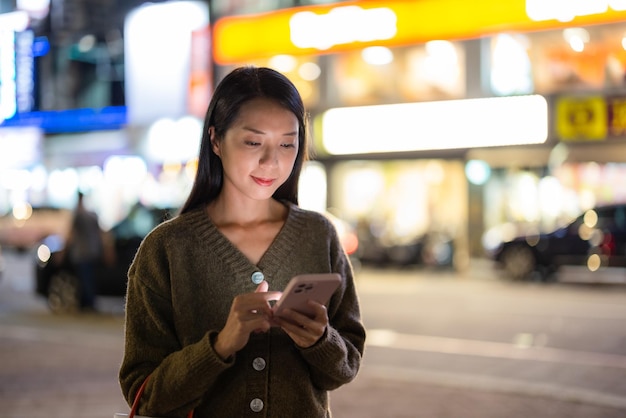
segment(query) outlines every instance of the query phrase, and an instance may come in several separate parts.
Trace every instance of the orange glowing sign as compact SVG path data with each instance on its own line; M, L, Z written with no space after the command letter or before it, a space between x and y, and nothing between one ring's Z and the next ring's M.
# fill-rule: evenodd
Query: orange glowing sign
M626 20L626 3L622 0L583 0L572 3L569 10L564 10L564 2L555 0L454 0L382 1L368 0L284 9L262 14L227 17L216 21L214 31L214 60L220 64L232 64L251 59L264 58L280 54L304 55L338 52L375 45L398 46L437 40L451 40L470 39L510 30L523 31L551 29L575 25L583 25L614 22Z

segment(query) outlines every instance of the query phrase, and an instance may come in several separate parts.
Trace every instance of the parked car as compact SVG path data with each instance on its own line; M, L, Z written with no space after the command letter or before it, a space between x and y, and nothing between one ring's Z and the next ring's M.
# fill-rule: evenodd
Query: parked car
M71 210L54 207L32 207L28 202L22 202L15 205L10 212L0 217L0 245L9 248L24 252L34 248L45 237L51 235L59 235L65 233L68 229L70 225L72 214Z
M489 253L496 265L508 278L522 280L534 277L546 281L554 278L561 266L585 266L591 272L604 268L626 268L626 204L616 204L614 205L600 206L586 211L569 224L548 233L535 233L521 235L500 244Z
M96 294L102 296L125 296L128 269L142 240L148 232L161 222L171 217L177 209L169 209L147 208L138 204L132 209L127 217L108 232L114 248L114 264L108 264L103 261L99 265L96 272ZM61 257L64 246L63 236L59 234L51 234L42 240L36 252L36 293L46 298L50 308L54 313L71 312L77 310L79 305L79 282L74 269L67 257ZM358 240L354 230L347 222L327 212L325 214L336 227L343 246L355 265L359 261L353 258L358 247Z
M407 242L385 243L371 234L362 234L359 238L360 247L358 256L363 264L379 267L405 267L418 266L434 268L449 269L454 267L454 242L452 237L445 233L435 231L431 231L419 236L415 237Z
M169 217L174 213L173 209L148 208L141 205L136 205L123 220L108 231L114 256L113 261L108 263L103 260L96 269L96 294L100 296L122 296L126 293L127 273L128 269L142 240L152 228ZM64 239L62 235L52 234L42 240L36 251L36 294L45 297L51 310L56 313L69 312L77 310L79 306L79 283L74 267L70 262L68 257L63 257Z

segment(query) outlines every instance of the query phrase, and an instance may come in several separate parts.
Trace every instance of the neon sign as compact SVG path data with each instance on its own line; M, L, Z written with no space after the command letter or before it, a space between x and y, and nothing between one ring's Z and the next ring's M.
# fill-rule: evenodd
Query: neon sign
M15 32L8 30L0 30L0 122L15 115L17 109L16 98L17 94L16 89L15 40Z
M32 31L29 30L16 34L15 58L16 70L15 78L16 88L16 96L17 112L28 112L33 109L34 101L34 70L33 47L34 35Z
M290 19L289 23L291 40L294 45L300 48L315 48L319 50L326 50L335 45L391 39L397 34L397 16L390 8L381 8L363 9L357 6L336 7L325 14L317 14L311 11L296 12Z
M539 21L556 20L562 22L569 22L580 16L586 16L606 13L610 9L617 11L626 11L626 0L580 0L576 1L566 0L526 0L526 12L529 18L535 21Z
M624 22L626 18L626 0L443 0L417 1L395 0L390 1L374 0L363 1L354 0L341 2L341 6L320 4L283 9L265 13L221 17L213 25L213 57L215 62L221 65L238 64L248 61L282 54L303 55L344 52L371 46L403 46L440 39L452 41L471 39L494 35L504 31L521 32L540 30L561 29L575 24L585 25Z

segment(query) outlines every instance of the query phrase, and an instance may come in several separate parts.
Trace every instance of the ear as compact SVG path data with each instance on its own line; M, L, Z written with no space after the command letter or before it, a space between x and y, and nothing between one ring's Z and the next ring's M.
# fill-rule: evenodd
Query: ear
M215 127L210 125L209 130L209 134L211 145L211 147L213 151L216 155L221 157L220 153L219 142L216 137Z

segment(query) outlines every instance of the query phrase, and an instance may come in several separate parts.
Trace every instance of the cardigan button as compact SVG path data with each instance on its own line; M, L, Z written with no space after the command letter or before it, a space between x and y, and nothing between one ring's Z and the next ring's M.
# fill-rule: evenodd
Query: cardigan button
M266 361L262 358L260 357L258 357L254 359L252 364L254 369L257 371L261 371L265 369L266 365Z
M264 281L264 275L262 272L256 271L258 272L254 272L251 276L251 279L253 283L258 285L259 284Z
M253 412L259 412L263 409L264 405L264 404L262 400L258 398L254 398L250 403L250 407Z

